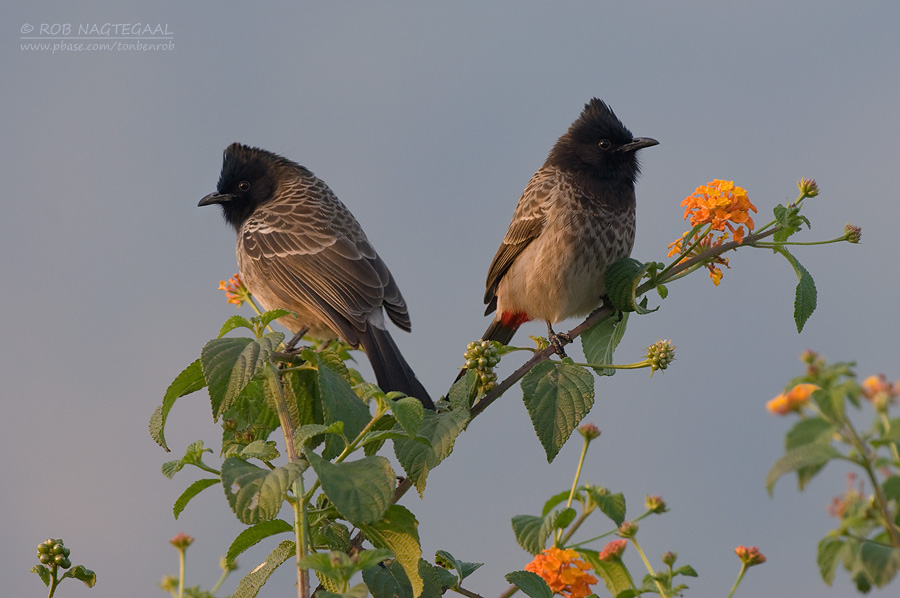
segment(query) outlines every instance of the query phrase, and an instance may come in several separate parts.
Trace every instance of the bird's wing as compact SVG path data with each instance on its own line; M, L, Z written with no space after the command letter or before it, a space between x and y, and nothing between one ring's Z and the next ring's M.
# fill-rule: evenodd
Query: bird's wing
M540 233L544 226L548 205L559 182L558 173L555 168L544 167L533 176L519 200L508 230L493 260L488 273L484 301L488 306L486 315L496 308L496 291L500 281L518 256Z
M323 182L317 179L312 184L302 189L302 193L269 203L254 213L241 228L240 237L244 258L250 260L260 274L260 278L288 309L295 303L317 314L347 341L357 345L357 333L366 329L369 313L384 306L393 321L401 328L409 331L410 325L406 305L390 272L367 239L361 227L349 211Z

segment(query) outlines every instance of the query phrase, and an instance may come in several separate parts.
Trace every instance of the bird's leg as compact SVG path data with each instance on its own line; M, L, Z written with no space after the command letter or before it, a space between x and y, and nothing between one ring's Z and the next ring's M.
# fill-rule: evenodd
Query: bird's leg
M291 353L296 351L295 347L302 339L309 330L309 327L303 327L293 336L285 346L285 353Z
M548 334L548 339L556 354L565 359L567 356L564 349L564 346L572 342L571 337L565 333L557 333L553 331L551 324L548 320L547 322Z

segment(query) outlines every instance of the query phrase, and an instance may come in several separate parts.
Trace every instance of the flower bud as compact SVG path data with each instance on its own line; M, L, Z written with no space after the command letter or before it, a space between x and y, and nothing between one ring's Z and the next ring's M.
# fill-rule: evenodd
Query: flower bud
M630 521L625 521L619 526L617 534L623 538L631 538L635 537L637 533L639 528L636 522Z
M647 510L653 513L659 514L663 513L667 511L667 506L664 500L659 496L654 496L646 495L645 500L645 506Z
M170 542L173 546L180 550L185 550L194 540L194 538L188 535L183 532L179 532L176 536L171 539Z
M589 423L583 425L578 428L578 432L588 441L595 439L600 436L601 432L597 426L593 423Z
M844 229L844 233L847 241L851 243L856 244L860 242L861 238L861 227L855 226L847 222Z
M609 561L620 558L624 551L627 545L627 541L623 539L615 540L608 543L600 553L598 553L598 559L601 561Z
M766 561L766 557L759 551L758 547L754 546L752 547L738 546L735 550L735 552L743 563L748 567L764 563Z
M671 363L675 359L674 354L675 345L671 344L670 340L660 340L647 348L646 358L650 362L651 374L657 370L665 370Z
M677 558L677 552L672 551L668 551L662 555L662 562L666 565L670 567L676 562Z
M816 197L819 193L819 187L814 179L801 178L798 182L798 188L800 192L803 197Z

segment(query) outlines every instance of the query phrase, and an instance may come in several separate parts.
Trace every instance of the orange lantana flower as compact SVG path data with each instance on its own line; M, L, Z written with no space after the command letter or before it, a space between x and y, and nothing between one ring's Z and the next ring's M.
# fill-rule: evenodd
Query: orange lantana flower
M242 281L239 273L227 281L220 281L218 289L225 291L228 302L240 307L244 301L248 300L250 295L249 291Z
M525 566L525 570L535 573L545 581L553 592L567 598L584 598L592 593L589 586L598 582L597 578L588 573L592 567L579 559L576 550L552 547L535 556L534 560Z
M715 180L699 187L680 204L685 207L685 220L690 216L691 225L710 224L714 230L724 231L727 227L735 241L741 242L745 233L753 230L754 223L749 211L757 212L756 208L749 200L745 190L734 185L733 181Z
M735 552L743 563L748 567L764 563L767 559L756 546L751 547L741 546L736 547Z
M705 235L700 241L681 261L685 261L690 258L697 256L709 250L721 246L726 239L724 236L714 238L709 235ZM726 268L730 268L728 258L718 255L705 265L709 271L709 275L716 287L721 281L723 274L719 266L723 264ZM683 246L690 231L687 231L683 237L669 244L669 249L668 258L680 254L684 250ZM692 245L698 240L695 234L687 244Z
M766 407L773 414L784 415L794 411L798 411L808 403L813 391L821 389L817 385L809 383L802 383L795 386L786 393L782 393L767 402Z

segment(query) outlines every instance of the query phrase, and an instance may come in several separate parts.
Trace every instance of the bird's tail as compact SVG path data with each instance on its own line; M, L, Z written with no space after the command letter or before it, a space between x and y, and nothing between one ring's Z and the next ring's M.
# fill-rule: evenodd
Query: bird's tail
M360 342L373 368L378 384L384 392L395 391L402 392L419 400L427 409L435 410L434 404L424 387L402 355L390 334L387 330L370 324L365 333L360 336Z
M498 341L504 345L508 345L515 333L519 329L519 324L512 326L505 326L500 318L493 320L493 321L482 336L482 340L493 340Z

